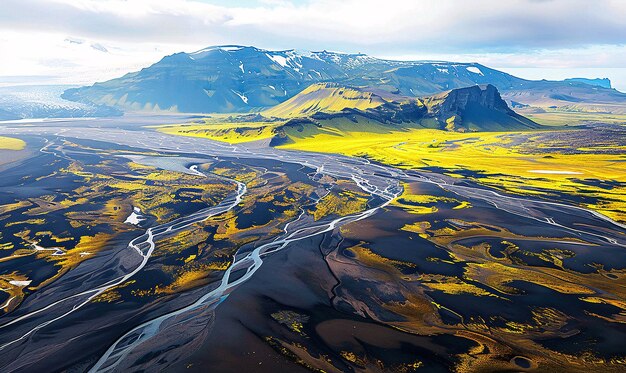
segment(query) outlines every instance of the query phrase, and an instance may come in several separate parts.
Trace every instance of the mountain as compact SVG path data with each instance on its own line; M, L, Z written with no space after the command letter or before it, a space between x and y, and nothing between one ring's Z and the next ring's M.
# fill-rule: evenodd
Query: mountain
M380 90L343 86L333 83L318 83L310 86L289 100L263 112L262 116L276 119L301 119L305 118L315 121L329 120L339 118L351 118L360 117L386 125L401 127L413 126L445 129L453 131L483 131L527 129L540 127L536 123L514 112L501 97L496 87L492 85L475 86L453 89L436 95L417 98L393 94Z
M421 61L398 61L379 59L362 54L349 54L325 51L313 52L301 52L293 50L273 51L241 46L220 46L207 48L193 53L179 53L168 56L151 66L116 79L86 87L68 90L62 95L65 99L113 106L126 110L162 110L205 113L220 112L248 112L277 105L289 99L310 85L319 82L335 82L343 85L371 87L395 94L415 97L435 94L452 89L478 85L491 84L497 88L505 99L519 103L546 106L567 106L574 102L584 102L591 105L613 103L626 104L626 95L615 90L577 81L530 81L475 63L464 63Z
M344 86L334 83L315 83L290 99L270 109L257 113L210 117L191 123L161 126L160 130L170 134L201 137L230 142L252 141L271 138L271 145L278 145L323 133L335 136L350 134L370 135L426 128L460 132L525 130L540 128L538 124L512 111L493 85L476 86L454 89L436 95L419 98L403 96L378 89Z
M523 85L522 88L514 90L505 90L502 95L507 101L523 105L528 105L541 108L559 109L563 111L580 111L603 112L621 114L626 113L626 94L613 89L609 89L580 82L571 81L565 82L558 82L558 85L551 81L542 80L540 81L534 81L530 84Z
M274 137L271 143L273 146L286 144L298 139L312 136L322 133L337 135L351 133L365 133L372 134L423 128L439 129L458 132L481 131L503 131L537 129L540 125L514 112L501 97L496 87L492 85L475 86L455 89L431 96L420 98L404 97L399 95L371 92L361 88L345 87L339 86L335 83L319 83L313 85L286 102L263 113L263 115L282 113L290 115L281 119L291 118L283 124L273 128ZM331 96L336 104L328 110L321 106L316 106L315 102L328 102ZM272 120L280 119L273 116Z
M568 78L570 79L565 79L564 82L577 82L584 83L590 85L597 86L610 89L611 88L612 88L610 79L606 78L598 78L594 79L584 78Z
M346 76L338 66L313 57L303 56L292 51L270 52L251 47L224 46L204 49L193 53L178 53L164 58L152 66L116 79L86 87L66 91L63 97L72 100L86 99L98 103L120 107L126 110L168 110L184 112L226 112L247 111L256 108L273 106L290 98L313 82L337 80Z

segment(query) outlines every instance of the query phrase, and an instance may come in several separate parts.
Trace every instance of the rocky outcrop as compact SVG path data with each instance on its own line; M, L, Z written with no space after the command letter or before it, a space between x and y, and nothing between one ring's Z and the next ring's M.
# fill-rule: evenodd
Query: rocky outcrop
M501 98L497 88L492 85L487 85L483 86L473 86L451 90L435 96L425 98L424 102L429 109L429 113L434 114L440 122L445 122L450 116L459 115L471 105L478 105L488 109L501 111L507 113L511 111L505 101Z
M498 90L495 86L488 84L456 89L422 99L430 115L437 119L440 124L449 130L457 130L483 129L481 125L488 122L499 123L505 127L509 125L515 128L520 126L536 129L539 125L513 111L502 98ZM473 124L475 128L470 128L469 123Z

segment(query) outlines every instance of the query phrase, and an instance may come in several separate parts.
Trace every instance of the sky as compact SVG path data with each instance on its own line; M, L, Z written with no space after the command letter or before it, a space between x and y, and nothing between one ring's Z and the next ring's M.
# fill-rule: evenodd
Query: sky
M443 60L463 62L477 62L527 78L562 79L566 77L609 77L616 88L626 91L626 3L622 0L510 0L495 2L491 0L292 0L2 0L0 12L0 85L31 84L88 84L113 78L149 65L166 55L181 51L190 52L209 46L230 44L251 45L267 49L331 50L353 53L359 52L382 58L413 60Z

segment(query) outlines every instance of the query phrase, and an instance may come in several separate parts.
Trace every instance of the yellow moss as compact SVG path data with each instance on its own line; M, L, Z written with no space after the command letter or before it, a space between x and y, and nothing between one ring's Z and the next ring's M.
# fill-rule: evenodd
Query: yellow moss
M471 294L477 296L488 296L492 295L491 293L474 285L463 282L449 282L445 283L427 283L423 285L434 290L438 290L443 292L447 294Z
M626 301L620 300L619 299L605 298L597 296L592 296L594 297L581 297L580 299L586 302L591 303L604 304L608 304L619 308L623 310L626 310Z
M341 351L340 354L344 359L359 366L365 366L365 362L360 358L353 352L349 351Z
M10 250L14 248L14 244L9 242L8 243L4 243L0 244L0 250Z
M417 233L422 238L427 238L429 237L427 233L426 232L431 226L431 224L427 221L421 221L423 222L418 222L404 225L401 229L410 232Z
M285 122L217 122L208 120L201 124L179 124L162 126L156 127L159 132L175 135L194 137L207 138L213 140L231 143L239 143L265 139L275 136L274 129Z
M0 290L8 294L9 299L4 302L3 309L5 312L9 312L15 309L24 299L24 290L28 287L27 283L30 281L28 277L16 271L9 273L0 275Z
M467 201L462 201L456 206L452 208L455 209L462 209L471 207L471 204Z
M507 285L512 281L525 281L546 287L558 292L566 294L594 294L595 292L588 287L557 276L556 273L546 273L540 270L531 270L501 263L489 262L487 263L467 263L466 272L466 277L473 280L481 282L498 290L504 293L514 294L516 291Z
M0 137L0 150L21 150L25 148L26 144L23 140L9 137L1 136Z
M207 272L200 270L190 270L192 271L183 272L180 276L179 275L169 288L173 291L177 290L181 288L186 288L193 283L206 277Z
M23 200L14 203L2 205L0 205L0 214L3 214L26 207L32 206L32 203L28 201Z
M364 264L370 267L383 269L396 271L402 267L409 267L413 268L417 266L414 263L395 260L384 257L372 251L368 248L364 246L363 242L358 245L350 247L346 250L353 252L358 260Z
M114 290L110 290L103 293L92 299L92 302L97 303L111 303L116 302L121 299L121 295L118 291Z
M190 263L189 262L194 260L196 258L196 254L191 254L190 256L184 259L185 264L186 263Z
M142 182L116 182L118 183L113 183L108 185L113 188L126 190L131 191L141 190L145 189L145 184Z
M317 203L313 212L314 219L317 220L330 215L344 216L356 213L364 210L367 205L367 199L352 193L343 191L337 194L333 192L329 193Z
M231 263L228 261L219 261L217 262L211 262L206 265L205 268L211 270L225 271L229 267Z
M9 227L11 226L24 224L33 225L41 225L45 223L45 219L39 218L37 219L30 219L22 221L16 221L10 222L5 225L5 227Z
M413 214L429 214L437 212L439 209L434 204L457 204L452 209L468 208L470 204L464 201L460 201L453 198L423 194L422 194L417 191L412 190L410 184L405 183L404 186L402 195L393 201L392 205L400 207L406 211Z
M227 269L230 265L229 260L224 262L214 262L206 264L196 265L189 269L186 270L187 266L182 269L177 269L174 275L174 280L170 285L155 288L151 293L158 294L171 294L183 291L205 283L208 277L212 271L222 271Z
M580 203L585 207L591 208L618 221L626 222L626 187L619 185L610 190L577 180L626 180L625 156L601 153L602 146L589 145L590 152L561 154L546 148L546 152L524 153L524 145L509 145L514 137L523 133L517 132L463 133L424 129L412 129L403 131L385 133L347 132L339 135L321 132L313 135L294 139L292 143L280 146L282 148L321 152L339 153L354 156L366 156L380 162L403 168L437 167L447 170L447 175L458 176L455 170L467 170L476 172L471 178L478 182L514 193L549 196L554 191L575 195L585 190L585 195L600 198L598 203ZM427 212L421 208L416 212Z
M271 314L271 317L278 322L286 326L291 330L297 333L304 335L303 331L304 325L309 319L309 316L299 314L293 311L283 310Z
M79 240L78 244L72 249L66 251L64 255L54 256L48 257L56 261L60 266L66 270L70 268L74 267L83 261L88 259L101 250L112 237L112 235L105 233L97 233L92 236L82 236Z

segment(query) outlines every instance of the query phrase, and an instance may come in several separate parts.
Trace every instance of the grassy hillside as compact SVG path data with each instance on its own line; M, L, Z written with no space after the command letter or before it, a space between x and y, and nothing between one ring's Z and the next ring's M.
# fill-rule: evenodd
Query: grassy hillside
M417 169L436 169L453 176L470 178L478 182L513 193L538 195L547 198L553 196L594 209L616 220L625 221L626 201L626 184L612 181L626 180L626 170L622 166L626 160L626 130L610 136L590 129L575 131L535 131L539 125L515 113L503 101L494 87L469 87L419 99L385 96L363 88L340 87L334 84L318 84L306 89L295 97L261 114L241 116L214 116L199 123L165 126L158 130L177 135L203 137L233 143L257 140L270 140L271 146L317 152L329 152L368 158L398 167Z
M496 88L492 86L476 86L452 90L431 97L413 98L382 92L378 89L340 86L334 83L321 83L312 85L285 102L258 114L234 115L216 115L194 123L163 126L158 129L162 132L179 135L208 138L233 143L273 138L272 145L292 143L295 139L323 134L345 134L354 132L373 133L387 133L422 128L442 129L461 132L518 130L539 128L537 124L511 110L500 96Z
M388 101L370 91L363 90L356 88L346 87L332 83L320 83L309 86L300 93L288 100L261 113L267 117L291 118L298 117L306 117L318 112L333 113L340 112L347 108L363 110L377 107Z

